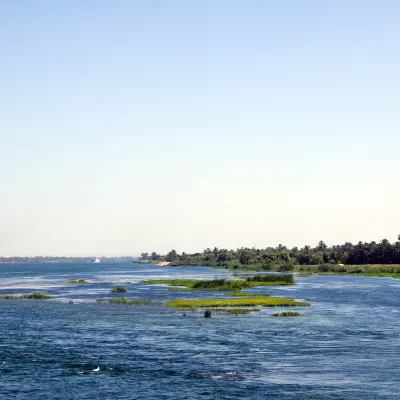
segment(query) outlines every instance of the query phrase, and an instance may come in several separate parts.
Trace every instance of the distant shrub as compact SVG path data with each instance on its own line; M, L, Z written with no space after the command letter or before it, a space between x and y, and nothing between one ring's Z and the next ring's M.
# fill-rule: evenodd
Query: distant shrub
M284 272L293 271L294 267L295 267L293 263L289 261L285 261L279 266L278 271L280 272Z
M328 272L333 271L332 265L330 264L322 264L317 267L318 272Z
M268 271L272 270L272 268L271 264L263 264L261 267L262 270L267 271Z
M348 272L353 273L363 273L365 272L363 268L359 266L357 266L355 267L350 269Z
M283 282L288 284L292 284L294 283L294 279L292 274L264 274L260 275L255 275L247 278L247 282Z

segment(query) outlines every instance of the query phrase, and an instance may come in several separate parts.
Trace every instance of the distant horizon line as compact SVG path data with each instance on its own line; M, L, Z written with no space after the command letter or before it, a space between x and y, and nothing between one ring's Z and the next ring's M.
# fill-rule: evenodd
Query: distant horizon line
M132 259L141 258L141 254L146 254L146 251L136 255L126 255L128 254L120 255L87 255L83 256L73 255L33 255L16 255L10 256L0 255L0 260L5 259L17 259L22 258L29 259L33 259L37 258L42 259L88 259L105 258L114 259L121 258ZM325 244L324 240L320 240L316 246L314 247L307 245L300 247L297 246L289 247L280 243L276 246L258 247L255 246L251 247L238 247L236 250L232 248L231 249L225 248L217 248L218 250L237 251L241 249L252 249L261 250L285 248L289 250L297 248L299 250L307 246L311 248L317 248L321 242ZM358 241L354 244L363 243L379 243L386 240L390 243L392 243L389 239L384 238L379 241L372 240L368 242L366 241ZM353 243L348 241L341 244L336 244L329 246L325 246L329 249L335 246L343 246L349 244L353 245ZM198 251L187 253L184 251L181 253L192 254L201 253L207 250L212 250L212 247L207 247L201 251ZM165 256L171 251L176 249L173 248L164 254L155 252L158 256L163 257ZM400 241L400 233L397 237L397 240ZM153 252L148 252L147 254L151 255ZM396 239L395 241L393 243L396 243Z

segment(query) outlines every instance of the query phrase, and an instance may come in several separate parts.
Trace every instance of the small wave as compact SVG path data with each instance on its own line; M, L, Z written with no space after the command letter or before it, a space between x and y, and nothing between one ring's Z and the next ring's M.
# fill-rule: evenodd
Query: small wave
M235 379L239 377L239 376L236 371L232 371L234 372L230 372L222 373L214 375L210 375L210 378L213 379Z

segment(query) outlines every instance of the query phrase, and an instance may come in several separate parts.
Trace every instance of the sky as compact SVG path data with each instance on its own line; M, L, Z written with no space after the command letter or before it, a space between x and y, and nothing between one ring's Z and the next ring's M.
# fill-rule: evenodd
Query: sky
M0 4L0 256L67 255L137 255L143 252L196 252L208 247L224 248L316 245L320 239L329 244L387 239L394 241L400 232L399 182L400 118L400 2L384 0L301 0L103 1L4 0Z

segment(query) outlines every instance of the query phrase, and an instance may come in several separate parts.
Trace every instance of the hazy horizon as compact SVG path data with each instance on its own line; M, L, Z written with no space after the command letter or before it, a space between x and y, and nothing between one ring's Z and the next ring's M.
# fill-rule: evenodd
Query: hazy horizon
M322 239L329 245L363 241L395 240L400 232L399 183L400 120L397 112L400 101L400 28L398 22L400 3L393 1L273 1L132 2L128 1L41 1L1 2L0 7L0 49L1 53L0 130L0 256L71 255L122 256L154 251L197 252L209 247L225 248L316 245Z

